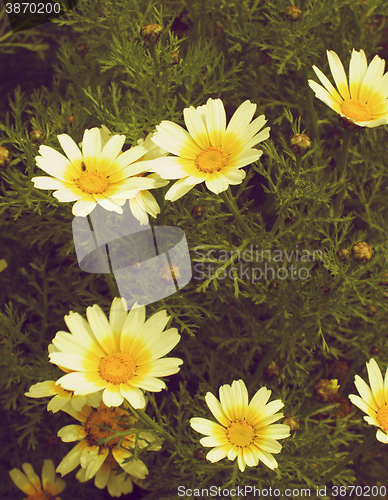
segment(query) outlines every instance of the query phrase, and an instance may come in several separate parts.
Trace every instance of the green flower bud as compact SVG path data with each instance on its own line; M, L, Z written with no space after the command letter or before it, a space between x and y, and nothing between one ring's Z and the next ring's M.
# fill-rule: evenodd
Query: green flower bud
M293 134L295 135L291 136L289 140L290 146L294 154L298 154L302 155L304 154L311 149L312 145L312 142L310 138L305 134Z
M151 23L141 27L140 34L142 38L142 39L152 44L157 42L160 38L161 35L163 31L163 27L162 26L158 24Z
M8 149L2 146L0 146L0 170L6 169L8 166L11 160L11 155L8 150Z
M194 218L200 218L204 215L205 211L203 207L199 206L196 206L192 209L191 214Z
M340 248L338 252L338 256L339 260L340 260L344 261L348 259L350 255L350 251L345 248Z
M42 144L46 138L45 133L38 129L34 129L29 135L31 142L36 143Z
M352 248L352 258L358 262L360 264L364 265L371 260L374 254L374 252L370 245L365 242L357 242Z
M299 425L298 420L291 416L286 416L282 423L289 426L290 427L290 431L291 433L296 431L299 429Z
M176 52L171 52L170 54L172 61L173 64L178 64L180 60L180 57L178 53Z
M302 10L298 7L293 5L286 8L286 16L289 20L294 22L298 20L301 16L302 14Z
M327 380L329 379L322 379L318 381L315 387L316 392L321 398L324 402L331 401L334 399L338 392L339 387L337 379Z

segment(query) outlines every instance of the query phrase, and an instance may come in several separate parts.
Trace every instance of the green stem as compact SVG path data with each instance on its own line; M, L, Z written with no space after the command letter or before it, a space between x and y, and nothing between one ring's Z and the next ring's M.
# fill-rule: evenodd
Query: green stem
M151 43L149 47L150 49L151 55L153 59L155 68L156 91L157 116L161 111L162 97L162 93L160 73L160 56L159 51L155 43Z
M271 348L265 356L261 360L252 376L250 378L249 385L248 383L249 387L253 389L256 383L261 377L265 368L274 358L279 348L279 346L278 346Z
M98 260L102 270L106 267L105 260L103 255L98 241L97 240L90 216L91 215L87 215L88 220L97 254ZM110 273L103 273L106 280L112 296L112 298L119 296L118 290L112 277Z
M236 204L232 194L229 187L227 191L220 192L220 195L223 199L225 203L234 216L237 221L240 225L244 232L248 237L254 237L255 235L252 229L247 225L242 216Z
M335 216L339 214L342 202L346 192L346 175L348 156L350 140L350 131L345 129L344 131L340 162L338 171L340 176L339 181L341 185L341 190L337 195L334 212Z
M279 227L284 220L284 217L282 213L279 213L279 214L274 224L274 225L271 230L272 235L275 235Z
M320 481L320 484L325 485L337 474L352 460L358 455L365 452L365 451L372 443L376 441L376 436L375 438L376 430L374 427L371 432L367 434L363 442L358 446L351 452L333 469Z
M201 9L200 28L200 36L204 41L206 36L207 14L207 0L201 0Z
M302 160L302 157L299 153L296 158L296 164L295 173L294 182L296 182L297 181L299 177Z
M309 110L310 120L313 139L318 143L319 141L319 137L318 120L316 112L314 108L313 98L313 94L312 90L308 89L307 92L307 102ZM306 86L308 82L307 67L305 65L303 68L303 78Z
M136 409L134 413L138 414L141 420L150 427L156 431L167 441L172 444L175 444L175 441L173 437L160 426L142 410Z
M236 457L233 469L233 471L231 479L231 488L234 488L236 483L237 474L238 470L238 461Z

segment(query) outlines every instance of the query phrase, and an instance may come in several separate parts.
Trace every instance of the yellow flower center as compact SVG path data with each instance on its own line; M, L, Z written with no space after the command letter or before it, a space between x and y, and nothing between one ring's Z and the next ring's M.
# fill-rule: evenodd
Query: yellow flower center
M75 180L76 185L84 192L90 194L101 194L107 190L109 183L107 177L101 174L84 171L79 178Z
M47 492L42 490L40 490L27 497L26 500L54 500L54 496Z
M118 384L126 382L131 379L135 372L136 366L131 358L128 354L122 353L115 353L109 355L102 359L100 363L99 370L101 377L105 380L114 384Z
M385 405L381 408L380 408L377 414L376 418L380 426L386 431L388 431L388 405Z
M355 99L346 99L341 106L341 110L343 114L347 117L352 119L356 121L367 121L371 120L372 115L371 111L369 107L365 102Z
M204 172L211 173L220 171L228 162L228 154L221 148L211 147L203 151L199 154L196 159L195 164L198 170Z
M118 415L113 408L100 407L100 408L92 412L85 423L85 430L87 433L86 439L90 447L91 446L96 446L99 439L111 436L114 433L101 427L108 427L114 431L122 431L123 427L118 419ZM111 448L116 445L120 441L120 437L113 439L106 444L101 446Z
M243 420L237 420L230 424L227 430L227 437L232 444L241 447L247 447L252 443L255 436L255 432L251 424Z

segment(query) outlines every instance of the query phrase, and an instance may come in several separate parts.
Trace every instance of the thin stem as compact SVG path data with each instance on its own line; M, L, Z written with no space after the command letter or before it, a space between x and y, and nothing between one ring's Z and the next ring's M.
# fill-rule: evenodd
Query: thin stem
M201 0L201 9L200 28L200 37L204 40L206 36L207 15L207 0Z
M155 68L156 90L156 95L157 113L158 115L161 111L162 97L162 92L160 74L160 55L155 43L151 43L149 47L150 49L151 55L153 59Z
M237 474L238 470L238 461L236 457L233 469L233 471L231 479L231 488L234 488L236 483Z
M345 129L344 131L340 162L339 169L340 177L340 181L344 181L346 176L346 173L348 157L350 138L350 130Z
M172 444L175 444L175 441L173 437L160 426L142 410L136 409L135 411L143 422L156 431L167 441Z
M90 215L87 216L90 228L92 229L91 232L96 250L99 263L102 269L106 268L106 263L99 244L97 240L90 216ZM106 280L112 296L112 298L119 296L118 290L112 277L110 273L103 273Z
M236 204L232 194L229 187L227 191L220 192L220 195L223 199L225 203L234 216L235 218L242 228L245 234L249 237L255 237L254 233L251 228L247 225L242 216Z
M302 157L299 153L296 157L296 164L295 173L294 182L296 182L297 181L299 177L302 160Z
M357 456L365 451L376 439L375 435L377 430L374 427L371 432L367 434L363 442L358 446L351 452L333 469L321 480L321 484L324 485L327 483L337 474L352 460Z
M318 121L315 109L314 108L313 97L313 93L309 88L307 91L307 102L309 110L310 120L313 138L318 144L319 140L319 136ZM307 66L303 66L303 78L306 85L308 84Z
M334 212L335 215L339 215L339 213L343 199L345 195L346 189L346 185L345 183L346 179L346 175L348 156L349 147L350 141L350 131L345 129L344 131L340 162L338 171L340 176L339 181L341 185L341 190L337 195Z

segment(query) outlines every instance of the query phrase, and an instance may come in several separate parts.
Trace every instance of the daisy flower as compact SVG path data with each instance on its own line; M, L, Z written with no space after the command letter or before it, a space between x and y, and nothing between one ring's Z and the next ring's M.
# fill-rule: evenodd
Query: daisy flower
M134 448L136 440L136 432L125 436L119 448L116 447L123 437L117 437L102 445L98 445L98 440L108 437L114 433L105 429L106 426L113 431L123 432L129 424L133 424L136 420L121 408L107 408L102 402L97 410L85 405L79 413L67 406L66 412L79 421L82 425L67 425L58 431L58 436L65 442L80 441L66 456L57 467L57 472L63 476L70 472L80 465L86 472L80 476L86 481L94 477L108 458L107 466L100 472L97 482L101 485L108 469L113 459L124 471L142 480L148 473L147 467L141 460L135 459L125 462L129 458L133 458L133 453L129 450ZM150 433L145 431L138 434L137 445L142 449L156 438ZM160 444L150 449L160 449Z
M201 439L200 443L205 447L215 447L207 453L206 458L211 462L217 462L226 457L233 462L237 456L239 469L243 472L246 466L252 467L257 466L260 460L271 469L277 468L278 464L272 455L280 452L282 447L276 440L289 437L290 429L288 425L282 424L270 425L283 417L283 413L276 413L285 405L279 400L275 400L267 404L272 391L263 387L257 392L248 405L248 392L244 381L233 381L231 386L225 384L219 388L220 401L209 391L204 398L210 410L219 423L202 418L197 417L190 419L190 424L193 429L207 437Z
M326 76L314 65L313 69L324 87L312 80L308 81L309 85L315 93L316 97L333 109L336 113L362 127L374 127L388 123L388 72L383 76L385 65L385 61L376 55L368 67L366 56L363 50L357 51L353 49L349 67L349 85L341 59L334 51L327 51L328 60L337 91Z
M41 480L34 470L31 464L25 462L22 466L23 472L16 468L12 469L9 473L10 476L15 485L28 496L25 500L62 500L58 495L66 488L66 482L58 477L55 472L55 468L52 460L48 459L44 461L42 471Z
M377 427L376 439L383 443L388 444L388 369L386 370L384 381L381 372L376 361L372 358L366 365L370 384L370 388L363 379L357 375L355 377L355 385L361 397L357 395L349 395L349 398L353 404L367 414L363 419L370 425Z
M114 497L119 497L123 494L127 494L133 492L133 484L130 475L123 471L118 465L110 450L104 462L94 477L94 483L97 488L102 489L107 487L109 494ZM80 468L75 477L82 483L87 481L87 475L85 469Z
M50 190L57 190L52 194L61 202L69 202L76 201L72 210L74 216L87 216L95 207L97 203L107 210L121 214L123 205L128 197L134 195L141 189L150 189L153 185L155 180L133 176L142 172L142 167L135 162L147 152L142 146L133 147L123 153L120 152L126 139L124 135L114 135L103 145L100 128L85 130L82 143L82 152L70 136L63 134L57 136L60 144L67 157L50 147L41 144L39 150L40 156L36 157L37 166L53 177L44 176L31 178L36 188ZM113 200L119 193L122 199Z
M162 358L176 346L180 339L177 329L173 328L163 331L169 320L165 310L158 312L145 322L145 307L134 307L127 313L125 299L115 298L111 307L109 321L99 306L88 307L86 313L88 322L80 314L72 312L64 319L71 333L59 331L53 340L54 352L52 348L49 357L51 362L63 369L72 371L59 379L56 384L69 391L73 391L76 396L85 396L102 391L102 400L108 407L121 405L125 399L136 409L145 407L144 390L158 392L167 387L165 382L157 378L171 375L177 373L183 361L178 358Z
M154 160L153 170L160 174L163 179L179 179L169 190L166 195L167 200L175 201L180 198L196 185L204 182L209 190L217 194L226 190L230 184L235 185L240 184L245 177L245 172L241 168L259 159L263 152L252 147L265 140L269 137L269 127L259 132L267 120L263 114L251 122L257 106L246 100L235 112L227 126L224 106L221 100L209 98L206 104L196 108L192 107L184 109L183 113L187 131L175 123L168 121L163 121L156 127L157 131L152 138L153 142L165 150L177 156Z
M60 385L57 385L55 381L45 381L33 385L24 395L31 398L39 398L43 397L54 396L48 404L47 409L48 411L57 412L65 407L69 402L75 411L80 411L85 404L94 407L98 407L101 401L101 394L99 393L91 394L87 396L78 396L74 395L74 392L63 389Z

